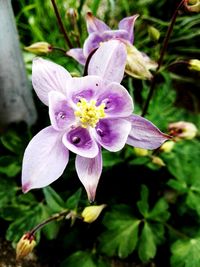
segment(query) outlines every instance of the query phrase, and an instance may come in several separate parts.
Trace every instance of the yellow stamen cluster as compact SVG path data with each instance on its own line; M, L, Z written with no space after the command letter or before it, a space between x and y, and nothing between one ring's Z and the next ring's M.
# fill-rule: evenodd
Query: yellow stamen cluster
M87 128L88 126L95 127L99 120L100 119L105 117L105 111L104 113L105 104L102 104L98 106L96 106L96 101L94 100L90 100L88 103L86 99L82 98L81 98L79 102L77 104L78 110L74 112L75 116L80 118L81 125L83 128Z

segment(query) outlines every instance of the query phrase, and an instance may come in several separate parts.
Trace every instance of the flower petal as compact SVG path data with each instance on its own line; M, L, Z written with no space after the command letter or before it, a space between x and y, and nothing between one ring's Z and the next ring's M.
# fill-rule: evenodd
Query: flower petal
M91 158L95 157L98 153L98 146L95 140L91 137L89 132L88 129L84 128L80 127L72 128L63 136L63 144L71 151L83 157L90 158Z
M32 81L34 89L39 98L44 104L48 105L48 93L53 90L63 92L61 93L66 94L66 89L68 82L71 78L71 77L67 70L66 70L61 66L57 64L47 60L45 60L41 58L35 58L33 62L32 71Z
M99 49L95 52L90 61L88 68L88 74L91 75L96 75L102 77L102 78L111 82L120 82L123 78L126 61L127 54L126 53L126 49L124 44L116 40L112 40L102 44Z
M132 126L131 131L129 135L126 143L132 146L133 146L145 149L154 149L158 148L161 144L170 138L169 136L163 133L152 123L146 119L137 115L131 115L128 120L131 122Z
M97 106L103 103L105 104L105 109L106 117L113 117L111 118L118 117L126 117L133 113L133 102L131 97L127 91L123 86L118 83L112 82L114 83L111 83L107 86L99 90L99 95L97 99Z
M91 33L85 41L83 47L83 53L86 59L89 55L89 54L100 46L100 42L101 43L104 41L101 33L97 32L92 32L94 33Z
M88 12L86 16L87 29L89 34L93 32L101 32L107 30L109 30L110 29L108 25L107 25L102 21L98 19L94 16L93 15L91 12Z
M78 176L80 180L84 186L86 190L88 197L88 199L92 202L94 201L96 193L96 190L99 180L102 170L102 156L101 151L100 149L96 157L92 158L85 158L78 155L77 155L75 164Z
M127 138L131 129L131 123L128 121L124 119L103 119L98 122L98 123L95 129L95 136L99 144L108 150L114 152L121 150L124 146L127 140Z
M77 104L81 98L85 98L88 101L95 98L95 96L99 90L100 91L104 87L106 83L103 81L101 77L95 76L89 75L91 76L87 76L79 78L72 78L69 85L68 95L68 99L71 100L72 100L73 103Z
M72 48L74 49L70 49L69 52L68 50L66 54L71 57L73 58L80 63L80 64L85 65L86 61L86 58L83 53L83 49L79 48Z
M122 30L122 29L127 31L129 35L128 39L133 45L134 37L134 24L139 15L137 13L136 15L129 17L127 17L121 20L119 23L118 27Z
M53 182L61 176L68 162L69 154L68 150L62 143L62 135L50 126L45 128L33 137L25 151L23 160L22 173L22 189L24 193L28 192L31 189L44 187L48 185Z
M63 130L69 128L69 127L75 120L74 110L71 108L66 98L62 93L54 91L51 91L49 94L49 114L52 126L57 130Z

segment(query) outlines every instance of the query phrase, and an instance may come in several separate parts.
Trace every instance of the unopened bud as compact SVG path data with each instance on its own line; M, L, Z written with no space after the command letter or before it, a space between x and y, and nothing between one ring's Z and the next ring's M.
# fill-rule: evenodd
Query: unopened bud
M151 26L148 27L148 32L149 36L152 41L157 42L158 41L160 37L160 33L155 27Z
M149 152L149 151L145 149L139 148L134 147L134 151L137 156L142 156L140 157L147 156Z
M29 46L24 48L26 51L36 54L48 53L52 52L53 48L52 47L49 43L45 42L37 42Z
M67 11L67 15L72 18L76 18L77 20L78 14L77 10L73 8L69 8Z
M31 233L28 233L24 234L17 244L16 249L16 260L22 259L23 258L29 254L31 251L32 253L33 248L35 247L36 243L34 235L30 234Z
M156 156L152 156L152 163L155 163L153 164L163 167L161 166L165 166L165 164L162 159Z
M175 138L176 140L185 139L193 139L196 135L198 130L197 130L196 126L192 123L183 121L178 121L180 122L171 123L168 128L169 130L169 134Z
M166 141L164 144L163 143L159 149L161 151L166 153L170 153L172 150L175 144L175 142L173 141Z
M199 13L200 11L200 0L189 0L185 1L185 7L187 11L192 12Z
M104 204L100 205L96 205L85 207L83 211L82 212L81 216L83 217L84 222L91 223L95 221L98 217L102 211L106 206L107 205Z
M190 70L194 70L200 72L200 60L196 59L191 59L189 62L189 68Z
M152 75L150 71L148 70L155 70L157 67L157 63L151 60L146 54L141 52L134 46L128 44L126 45L127 51L127 60L125 70L126 73L131 76L135 78L146 80L147 79L151 79L152 77Z

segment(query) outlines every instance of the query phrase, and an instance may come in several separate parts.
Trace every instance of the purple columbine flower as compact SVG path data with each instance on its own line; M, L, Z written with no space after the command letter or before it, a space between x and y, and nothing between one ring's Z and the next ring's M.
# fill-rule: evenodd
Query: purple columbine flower
M86 20L87 30L89 34L88 38L84 41L83 49L79 48L75 48L71 49L66 54L72 57L80 63L80 64L85 65L87 58L91 52L98 48L100 45L102 43L112 39L116 39L120 40L125 43L128 43L129 45L133 44L134 38L134 32L133 34L134 25L135 21L139 15L137 14L133 16L127 17L121 20L118 25L118 30L111 30L109 26L102 21L93 16L92 13L88 12L86 16Z
M86 17L87 29L89 34L88 38L84 42L83 48L76 48L70 49L67 53L67 55L73 58L81 64L85 65L87 59L90 54L98 48L104 42L111 40L118 40L122 42L126 48L127 52L127 57L125 71L128 75L138 79L151 79L153 74L148 70L155 70L157 67L157 63L149 58L145 53L141 52L133 45L134 39L134 26L135 22L139 15L137 14L133 16L127 17L123 19L119 22L117 30L112 30L102 21L93 16L92 13L88 12Z
M120 151L126 143L139 147L150 149L154 149L160 146L168 137L150 122L142 117L136 115L132 115L133 107L133 103L132 99L125 88L120 83L123 77L126 59L126 51L123 45L117 41L110 41L103 44L94 55L91 60L88 69L89 76L78 78L72 78L68 72L62 67L52 62L40 58L36 58L33 63L32 76L32 81L35 92L43 103L49 106L49 113L51 126L45 128L38 133L30 142L25 151L22 169L22 186L23 192L27 192L31 189L45 187L57 179L61 176L68 162L69 156L69 150L77 154L75 164L78 176L80 180L83 184L90 200L94 200L97 186L102 170L102 158L101 149L102 147L112 152Z

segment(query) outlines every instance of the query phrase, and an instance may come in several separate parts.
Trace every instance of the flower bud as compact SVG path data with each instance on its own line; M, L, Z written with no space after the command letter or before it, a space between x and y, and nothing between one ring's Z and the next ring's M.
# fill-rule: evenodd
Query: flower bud
M101 212L106 206L107 205L104 204L100 205L96 205L85 207L83 211L82 212L81 216L83 217L84 222L91 223L95 221L97 219Z
M173 141L168 141L163 144L161 146L159 150L166 153L170 153L172 150L175 144L175 142Z
M158 41L160 37L160 33L155 27L151 26L148 27L148 32L149 36L152 41L157 42Z
M127 51L127 60L125 70L126 73L131 76L135 78L146 80L147 79L151 79L152 77L152 75L149 70L152 69L152 70L157 68L157 63L151 60L146 54L141 52L134 46L128 44L126 45Z
M185 1L185 7L187 11L192 12L199 13L200 11L200 0L189 0Z
M17 244L16 249L16 260L22 259L23 258L29 254L31 251L32 253L33 248L35 247L36 243L34 235L30 234L31 233L28 233L24 234Z
M45 42L37 42L29 46L24 48L26 51L36 54L48 53L52 52L53 48L52 47L49 43Z
M140 157L147 156L149 152L149 151L145 149L139 148L134 147L134 151L137 156L142 156Z
M152 156L152 163L155 163L153 164L163 167L161 166L165 166L165 164L162 159L156 156Z
M180 122L177 122L169 124L169 127L168 127L170 135L174 137L175 137L176 140L185 139L193 139L196 135L198 130L197 130L196 126L192 123L183 121L178 121Z
M189 69L191 70L200 71L200 60L196 59L191 59L189 62Z

